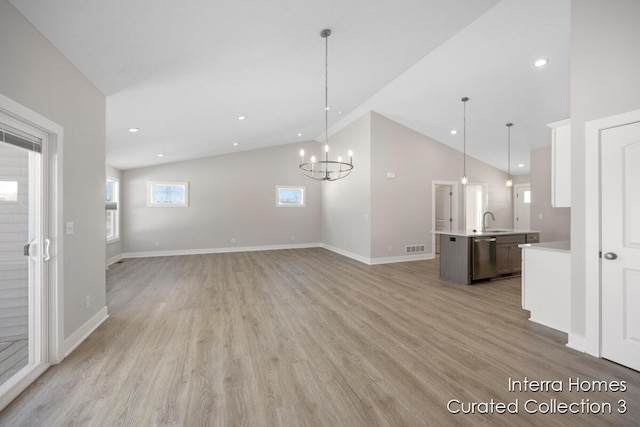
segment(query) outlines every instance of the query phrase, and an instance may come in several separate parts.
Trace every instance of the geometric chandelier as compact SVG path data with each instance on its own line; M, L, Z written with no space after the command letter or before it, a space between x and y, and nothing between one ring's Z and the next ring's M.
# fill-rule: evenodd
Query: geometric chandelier
M305 154L304 150L300 150L301 162L299 166L306 176L315 180L328 181L335 181L344 178L350 174L353 168L353 153L350 149L348 153L349 161L344 162L340 155L336 160L329 160L328 129L328 111L330 108L328 102L328 38L331 34L331 29L324 29L320 34L325 40L325 130L324 153L324 160L318 160L315 156L311 156L309 162L305 161Z

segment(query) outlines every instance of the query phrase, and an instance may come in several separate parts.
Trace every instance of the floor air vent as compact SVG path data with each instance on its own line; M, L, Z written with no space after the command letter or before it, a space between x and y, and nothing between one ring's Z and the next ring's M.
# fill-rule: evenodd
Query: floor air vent
M419 245L413 245L405 246L405 254L408 254L421 253L425 252L425 247L424 243Z

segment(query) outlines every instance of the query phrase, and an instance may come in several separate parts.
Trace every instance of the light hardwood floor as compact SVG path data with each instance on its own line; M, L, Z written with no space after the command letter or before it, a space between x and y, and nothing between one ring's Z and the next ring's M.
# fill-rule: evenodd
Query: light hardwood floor
M319 248L126 260L108 270L107 296L110 318L60 365L52 367L0 415L0 426L96 425L271 426L486 425L613 426L640 425L640 373L566 348L566 335L528 321L528 313L520 309L520 280L509 279L467 286L439 280L437 260L368 266ZM524 412L523 403L527 400L569 402L611 403L614 413L610 415L531 415ZM446 408L451 398L464 402L519 401L519 415L451 415ZM568 379L626 381L626 392L567 392ZM563 381L563 392L508 392L508 379L525 379ZM621 398L627 401L627 414L617 414Z

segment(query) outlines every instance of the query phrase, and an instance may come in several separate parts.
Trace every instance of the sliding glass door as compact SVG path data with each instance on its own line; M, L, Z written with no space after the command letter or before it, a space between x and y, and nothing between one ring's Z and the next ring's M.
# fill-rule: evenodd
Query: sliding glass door
M44 266L49 257L49 241L44 236L43 163L42 159L43 139L47 137L36 130L11 122L8 118L0 116L0 397L6 393L35 367L43 362L44 354L46 307L44 302L45 281Z

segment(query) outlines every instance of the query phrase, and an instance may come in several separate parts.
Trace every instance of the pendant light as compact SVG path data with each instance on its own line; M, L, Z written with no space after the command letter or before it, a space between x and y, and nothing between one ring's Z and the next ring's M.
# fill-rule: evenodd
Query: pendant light
M324 158L322 161L322 155L318 156L321 160L316 160L316 156L311 156L310 161L305 163L305 154L304 150L300 150L301 162L299 166L306 176L315 180L330 181L335 181L344 178L350 174L353 167L353 153L350 149L348 153L349 161L345 163L340 155L336 160L329 160L328 127L328 112L330 108L328 102L328 38L331 34L331 29L325 29L320 32L321 37L325 39L325 127Z
M512 187L513 186L513 182L512 177L510 171L510 130L513 125L513 123L506 123L506 125L508 132L508 174L506 182L506 186L508 187Z
M464 97L460 99L463 103L463 174L461 180L462 185L466 185L468 182L468 178L466 174L466 103L469 99L468 97Z

